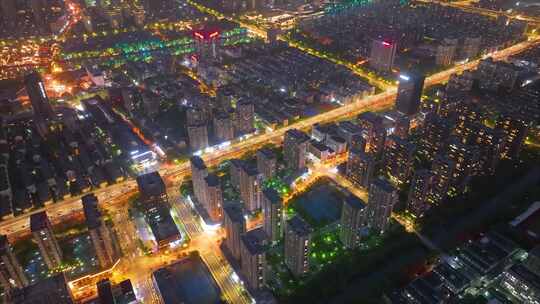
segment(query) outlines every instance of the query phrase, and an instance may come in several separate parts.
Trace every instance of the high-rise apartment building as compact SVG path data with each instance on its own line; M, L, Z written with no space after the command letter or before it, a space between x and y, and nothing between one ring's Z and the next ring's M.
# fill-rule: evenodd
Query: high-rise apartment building
M262 148L257 151L257 168L261 175L263 179L268 179L274 176L276 172L277 160L275 153L269 148Z
M193 156L190 160L194 193L194 195L197 201L202 204L205 200L205 193L206 189L205 180L204 180L208 174L207 168L203 160L198 156Z
M369 186L374 174L376 162L374 156L370 154L354 149L349 150L349 155L347 163L346 172L347 178L356 185L366 188Z
M213 221L220 222L223 216L223 196L220 182L218 176L212 173L207 175L204 179L205 185L205 190L204 199L202 203L208 213L211 220Z
M398 201L398 194L397 190L388 180L379 178L374 181L370 185L368 197L367 216L368 220L367 221L370 228L378 232L383 233L388 227L392 211L394 206Z
M284 158L287 168L288 168L294 171L300 171L306 168L306 159L307 145L310 139L308 135L301 131L296 129L292 129L285 132L284 147L283 145L284 153Z
M270 242L274 242L278 241L281 237L282 233L282 206L283 202L279 194L276 190L270 188L263 191L262 196L263 222L263 228L267 235Z
M241 235L246 232L246 225L245 220L242 209L240 205L229 205L224 208L224 226L226 235L225 238L225 245L232 255L236 260L240 260L241 256L240 241Z
M30 217L30 226L34 241L37 243L42 257L49 270L57 268L62 262L62 252L54 235L50 221L45 211L32 214Z
M98 208L98 198L93 194L89 194L82 197L83 209L88 229L99 263L102 268L107 268L113 265L118 260L118 255L114 245L114 241L112 233L103 220L101 213Z
M394 135L390 135L386 140L383 161L383 170L390 178L392 180L399 185L402 185L408 183L413 169L414 154L416 150L415 145Z
M365 202L358 198L350 195L349 197L345 198L342 210L340 224L341 224L340 231L340 239L344 246L348 248L354 248L359 245L359 243L366 227L366 206Z
M250 212L260 209L261 205L261 199L262 181L259 173L257 168L249 165L244 165L240 172L240 196L242 200L247 211Z
M287 221L285 227L284 255L285 263L291 272L297 277L301 276L309 271L309 259L308 261L312 230L308 223L298 216L295 216Z
M247 285L249 286L251 290L257 290L264 287L266 280L266 254L267 250L266 241L267 243L265 232L260 228L251 230L241 236L241 241L240 245L241 249L241 270L246 280Z
M28 285L29 282L19 262L14 254L13 250L9 241L5 235L0 235L0 283L4 291L8 291L14 288L22 288Z

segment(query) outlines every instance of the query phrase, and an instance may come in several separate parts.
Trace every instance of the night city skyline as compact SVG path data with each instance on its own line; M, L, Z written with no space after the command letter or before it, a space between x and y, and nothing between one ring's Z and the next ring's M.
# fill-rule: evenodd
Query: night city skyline
M0 303L26 304L329 303L441 304L446 303L540 303L540 2L534 0L349 0L1 0L0 15Z

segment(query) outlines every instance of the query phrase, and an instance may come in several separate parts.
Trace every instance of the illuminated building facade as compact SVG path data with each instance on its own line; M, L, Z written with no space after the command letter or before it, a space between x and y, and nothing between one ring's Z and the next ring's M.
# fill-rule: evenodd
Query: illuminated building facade
M261 208L261 196L262 180L260 175L256 167L245 165L240 171L240 197L244 203L245 207L248 212L252 212Z
M263 179L268 179L273 177L276 172L277 160L275 153L269 148L262 148L257 151L257 168L261 175Z
M381 72L390 72L393 67L397 49L397 43L393 41L389 40L379 39L373 39L371 45L369 60L369 66L374 69Z
M390 135L386 140L383 161L383 169L388 176L399 185L408 183L413 168L414 154L416 150L415 145L394 135Z
M294 171L300 171L306 168L306 159L307 145L310 139L308 135L301 131L296 129L292 129L285 132L284 147L283 145L284 153L284 158L287 168L288 168Z
M437 205L446 200L449 194L450 188L453 182L456 168L456 163L452 160L445 156L439 155L433 161L431 170L433 174L433 178L431 187L429 194L429 201L433 204Z
M240 250L241 235L246 232L246 225L245 220L242 209L240 205L235 204L224 207L224 215L225 241L225 245L235 259L239 261L241 257L241 248Z
M420 132L421 135L418 139L418 143L419 153L428 160L431 161L441 152L445 149L447 141L452 131L453 125L449 120L441 117L434 113L429 113L426 118Z
M245 99L241 99L243 100L238 101L236 105L235 114L234 124L235 128L235 133L238 135L242 135L252 133L254 130L254 105L252 102Z
M205 201L205 191L206 189L205 184L206 184L204 179L207 177L208 173L207 167L202 159L198 156L193 156L190 160L194 193L195 198L201 203Z
M373 155L376 159L379 158L384 150L384 145L386 136L386 132L383 125L383 121L382 117L375 113L371 112L364 112L358 116L358 124L362 129L362 135L366 141L365 151Z
M496 129L502 130L505 137L505 142L503 147L502 156L505 158L514 159L518 157L521 151L525 141L528 131L528 127L525 121L514 114L502 114L497 120L496 125Z
M295 216L287 221L285 227L284 255L285 263L291 272L297 277L301 276L309 271L309 263L308 259L312 230L308 223L307 223L298 216Z
M241 270L246 280L247 285L253 290L257 290L264 287L266 280L266 254L267 250L266 243L267 242L265 232L260 228L251 230L241 236Z
M212 221L221 222L223 215L223 197L221 188L221 184L218 177L214 174L209 174L204 178L205 186L204 200L201 202L207 211Z
M262 196L263 222L263 228L270 242L277 242L281 238L282 232L282 206L283 202L277 191L271 188L270 188L263 191Z
M348 248L354 248L358 246L362 236L365 232L366 224L366 203L360 199L353 196L349 196L344 199L341 216L340 225L340 239L344 246Z
M220 111L214 116L213 121L214 134L216 138L219 142L224 142L231 141L234 137L234 125L231 117L228 112Z
M411 213L417 217L422 217L424 214L431 206L428 202L429 195L432 188L432 182L434 177L432 173L428 170L422 169L424 170L418 170L413 177L408 196L407 203L407 208Z
M382 233L387 229L390 221L390 217L393 210L394 206L398 201L398 194L397 190L388 180L379 178L372 182L369 189L367 211L367 222L369 227L375 231Z
M346 172L348 179L356 185L366 188L368 187L373 177L376 163L374 156L365 152L352 149L349 153L347 164L347 168Z
M98 198L93 194L89 194L82 197L83 210L89 232L99 263L102 268L107 268L113 265L117 260L118 255L113 242L113 237L109 227L107 227L103 221L101 213L98 208Z
M34 241L37 243L42 257L49 270L52 270L60 266L62 262L62 252L54 235L50 221L45 211L32 214L30 217L30 226Z
M19 263L7 238L5 235L0 235L0 283L5 292L13 288L22 288L28 285L29 283L24 271Z

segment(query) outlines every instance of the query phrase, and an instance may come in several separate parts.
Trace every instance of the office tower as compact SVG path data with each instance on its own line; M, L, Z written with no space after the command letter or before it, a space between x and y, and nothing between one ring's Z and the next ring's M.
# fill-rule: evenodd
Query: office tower
M30 226L34 241L38 244L41 256L49 269L50 271L58 267L62 261L62 253L57 241L53 233L51 224L45 211L32 214L30 217Z
M166 190L165 184L158 171L153 172L137 176L136 179L140 195L139 200L143 206L151 207L153 205L161 203L168 203L168 198Z
M74 303L70 289L67 283L65 275L62 273L57 273L39 281L35 284L19 289L14 289L9 292L7 298L7 303L18 304L72 304Z
M476 127L475 138L474 144L479 148L479 165L477 175L490 175L494 173L502 156L502 152L504 147L504 135L501 129L492 129L479 123Z
M29 283L22 268L14 254L10 243L5 235L0 235L0 283L5 292L13 288L22 288L28 285Z
M192 180L195 198L198 202L202 204L205 200L206 183L204 179L205 179L208 174L207 168L203 160L198 156L193 156L190 160L191 169L192 175Z
M16 6L16 0L2 0L4 1L0 1L0 8L2 12L2 16L4 23L5 27L9 29L14 28L16 24L17 11Z
M266 237L265 232L260 228L251 230L241 236L241 270L246 280L247 285L249 286L251 290L257 290L264 287L266 278L266 250L267 252L266 243Z
M262 185L262 181L259 174L258 170L254 167L246 165L240 170L240 196L243 202L245 207L248 212L252 212L260 208L260 197Z
M392 211L394 206L398 201L398 195L397 190L388 180L379 178L370 184L368 197L367 216L368 220L367 220L369 227L378 232L382 233L387 229Z
M525 141L528 131L528 126L525 121L515 114L502 114L497 120L496 125L496 129L501 130L505 138L505 142L503 147L502 156L505 158L514 159L518 157L521 151Z
M236 260L240 260L241 255L240 248L240 236L246 232L246 225L245 220L242 209L240 205L234 204L236 205L232 205L224 207L224 224L226 236L225 239L225 245L232 255Z
M283 202L279 194L276 190L270 188L263 191L262 196L263 222L263 228L267 235L270 242L276 242L281 238L282 230L281 224L282 220L282 206Z
M407 208L411 213L417 217L422 217L427 210L431 207L430 203L428 201L434 177L432 173L428 170L423 169L417 171L414 176L410 187L407 202Z
M396 99L396 110L406 115L413 115L418 113L419 108L424 84L425 76L421 75L421 74L409 72L400 74L399 79L398 91Z
M432 204L437 205L446 200L449 194L450 188L454 179L455 172L456 168L456 163L452 160L446 156L438 155L433 161L431 170L433 177L428 199Z
M204 149L209 146L207 124L198 124L194 125L188 125L187 130L190 148L192 152L196 152Z
M205 198L203 202L202 202L210 217L212 221L221 222L223 214L222 210L223 206L223 197L222 193L221 184L217 175L212 173L204 178L205 184Z
M251 133L254 131L254 104L246 99L241 99L243 100L238 101L236 105L235 114L235 128L236 134L241 135Z
M31 103L35 116L41 119L51 119L54 117L54 113L49 101L44 85L40 75L37 72L33 72L25 76L24 83L25 81L25 87Z
M107 268L113 265L116 261L118 256L114 246L112 233L103 221L101 213L98 208L98 198L93 194L89 194L82 197L83 209L88 229L99 263L102 268Z
M394 135L391 135L386 139L384 155L383 159L384 159L383 171L389 176L391 180L395 181L398 185L402 185L408 183L413 168L414 154L416 150L415 145Z
M348 248L354 248L359 245L359 243L366 227L366 206L365 202L358 198L353 196L349 196L344 199L344 203L342 209L340 224L341 224L340 231L340 239L344 246Z
M384 149L384 145L386 136L386 132L383 125L383 121L382 117L375 113L371 112L364 112L358 116L358 125L363 129L362 134L366 142L365 151L370 154L374 155L376 159L380 157Z
M301 276L309 271L309 260L308 262L310 243L312 230L308 223L298 216L295 216L287 221L285 227L284 255L285 263L294 276L298 277Z
M257 151L256 157L257 155L257 168L261 175L263 179L268 179L274 176L276 172L277 159L275 153L269 148L262 148Z
M420 154L430 161L434 159L437 155L445 149L447 141L452 131L453 125L449 120L441 117L434 113L428 114L422 127L419 133L421 134L418 139L418 148Z
M393 41L380 39L373 39L371 45L370 55L369 60L369 66L375 70L381 72L391 72L394 62L397 49L397 43Z
M287 168L296 171L300 171L306 168L306 159L307 145L309 138L305 133L296 129L292 129L285 132L284 147L283 145L284 153L284 158Z
M239 159L231 159L230 162L230 167L231 185L237 190L241 189L240 188L240 183L241 173L243 169L244 166L246 165L244 161Z
M216 138L220 143L228 141L234 139L234 127L233 122L230 116L227 112L219 111L214 117L213 122L214 134Z
M366 188L368 187L370 183L374 173L376 162L374 156L358 150L352 149L349 153L346 172L348 179L356 185Z
M456 195L465 191L474 173L476 172L479 165L479 149L475 146L462 144L458 139L454 138L450 140L448 148L448 157L455 162L455 171L454 178L451 184L452 190Z

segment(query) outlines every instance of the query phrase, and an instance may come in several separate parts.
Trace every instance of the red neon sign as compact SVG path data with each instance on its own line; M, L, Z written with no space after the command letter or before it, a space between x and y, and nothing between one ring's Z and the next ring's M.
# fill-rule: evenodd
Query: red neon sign
M384 41L382 42L383 46L388 47L390 47L392 44L390 42Z

